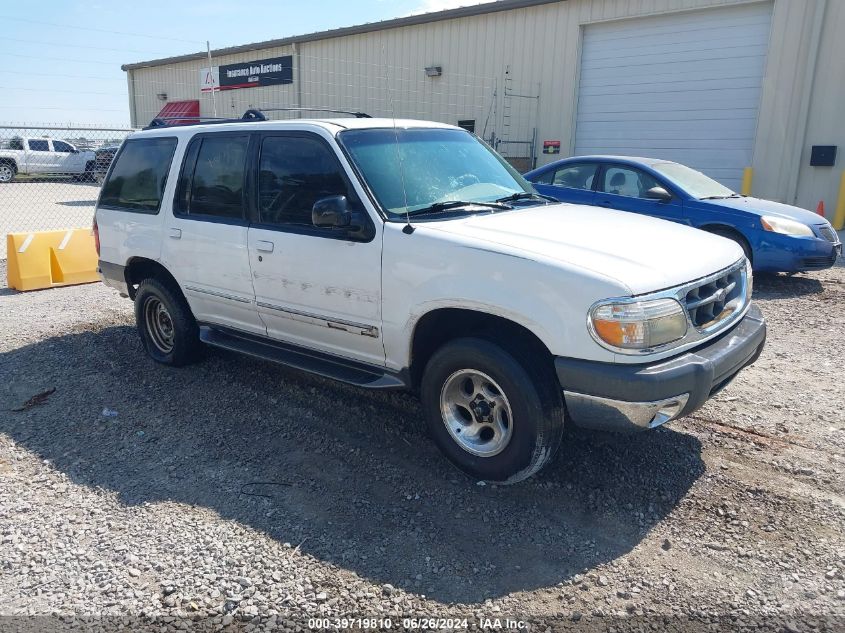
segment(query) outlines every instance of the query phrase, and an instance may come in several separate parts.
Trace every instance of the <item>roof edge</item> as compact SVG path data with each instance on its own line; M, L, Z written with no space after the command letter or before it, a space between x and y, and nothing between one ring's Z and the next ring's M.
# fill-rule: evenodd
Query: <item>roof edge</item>
M378 31L387 29L424 24L445 20L499 12L561 2L567 0L498 0L498 1L390 19L294 36L242 45L211 50L212 57L254 51L300 43L310 42ZM121 70L126 71L194 60L208 60L208 51L200 52L121 65Z

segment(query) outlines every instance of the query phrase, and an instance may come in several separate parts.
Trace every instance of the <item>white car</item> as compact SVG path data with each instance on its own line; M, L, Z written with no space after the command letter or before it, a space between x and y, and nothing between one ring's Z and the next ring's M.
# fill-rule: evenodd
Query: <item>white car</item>
M80 150L68 142L47 138L27 138L15 137L9 141L7 148L0 148L0 183L11 182L18 174L49 174L93 177L95 162L94 151Z
M695 410L761 354L767 329L760 313L751 303L751 269L740 247L727 239L658 219L588 206L553 203L538 194L503 159L469 132L444 124L407 120L357 118L329 120L257 121L152 128L132 135L120 148L103 186L95 216L103 281L133 299L141 341L153 360L179 366L196 359L204 344L235 350L368 388L417 390L430 434L448 459L475 479L513 483L534 474L556 454L564 423L621 431L652 428Z

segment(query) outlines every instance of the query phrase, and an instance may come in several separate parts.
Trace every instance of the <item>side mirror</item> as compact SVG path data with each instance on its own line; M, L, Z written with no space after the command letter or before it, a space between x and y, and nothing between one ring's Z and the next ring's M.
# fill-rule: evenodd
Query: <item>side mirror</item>
M661 202L667 202L672 199L672 195L664 188L659 186L656 186L646 191L645 198L657 200Z
M312 208L312 222L314 226L329 228L352 228L352 214L348 209L348 202L346 197L342 195L337 195L323 198L316 201Z

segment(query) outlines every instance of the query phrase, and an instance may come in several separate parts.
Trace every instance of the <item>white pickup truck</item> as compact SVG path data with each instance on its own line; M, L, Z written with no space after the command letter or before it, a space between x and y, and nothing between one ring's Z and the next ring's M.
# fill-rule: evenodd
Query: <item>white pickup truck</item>
M68 175L93 178L95 155L93 151L79 150L73 145L65 141L46 138L27 138L15 137L4 147L0 148L0 183L9 183L18 175L35 174Z
M466 130L438 123L368 118L324 120L260 121L253 111L250 121L171 127L163 125L129 136L113 161L96 207L94 228L104 282L134 300L139 336L147 353L161 364L182 365L197 359L204 344L237 351L368 388L412 390L420 395L422 415L432 438L450 461L476 479L514 483L535 473L558 451L564 423L621 431L653 428L694 411L760 355L767 325L751 300L751 267L739 245L725 238L667 221L602 208L553 202L541 195L490 148ZM339 408L337 424L348 422Z

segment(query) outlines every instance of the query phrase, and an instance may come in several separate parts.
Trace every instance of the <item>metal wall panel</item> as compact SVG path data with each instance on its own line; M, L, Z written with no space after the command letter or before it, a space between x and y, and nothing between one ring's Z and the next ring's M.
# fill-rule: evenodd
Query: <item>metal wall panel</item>
M555 3L299 43L293 85L228 91L217 96L220 113L239 115L248 106L312 104L367 110L375 114L436 119L450 123L475 118L477 132L522 138L536 126L538 139L561 140L562 156L574 150L582 33L591 24L737 4L760 4L752 0L565 0ZM801 167L809 147L804 129L815 142L840 143L841 122L838 107L843 101L842 61L845 14L840 0L774 0L768 58L760 103L752 164L755 169L754 194L787 201L798 195L804 205L814 195L803 191L835 191L839 171ZM208 63L196 60L130 70L133 123L146 124L162 107L155 94L163 91L173 100L199 98L198 70ZM295 52L290 45L215 57L214 65L272 57ZM505 78L515 89L540 98L512 100L508 123L505 127ZM816 18L827 4L821 45L814 33ZM425 66L442 65L442 77L425 77ZM202 114L211 115L211 96L201 96ZM813 47L819 47L819 69L811 64ZM538 154L540 163L557 157Z

